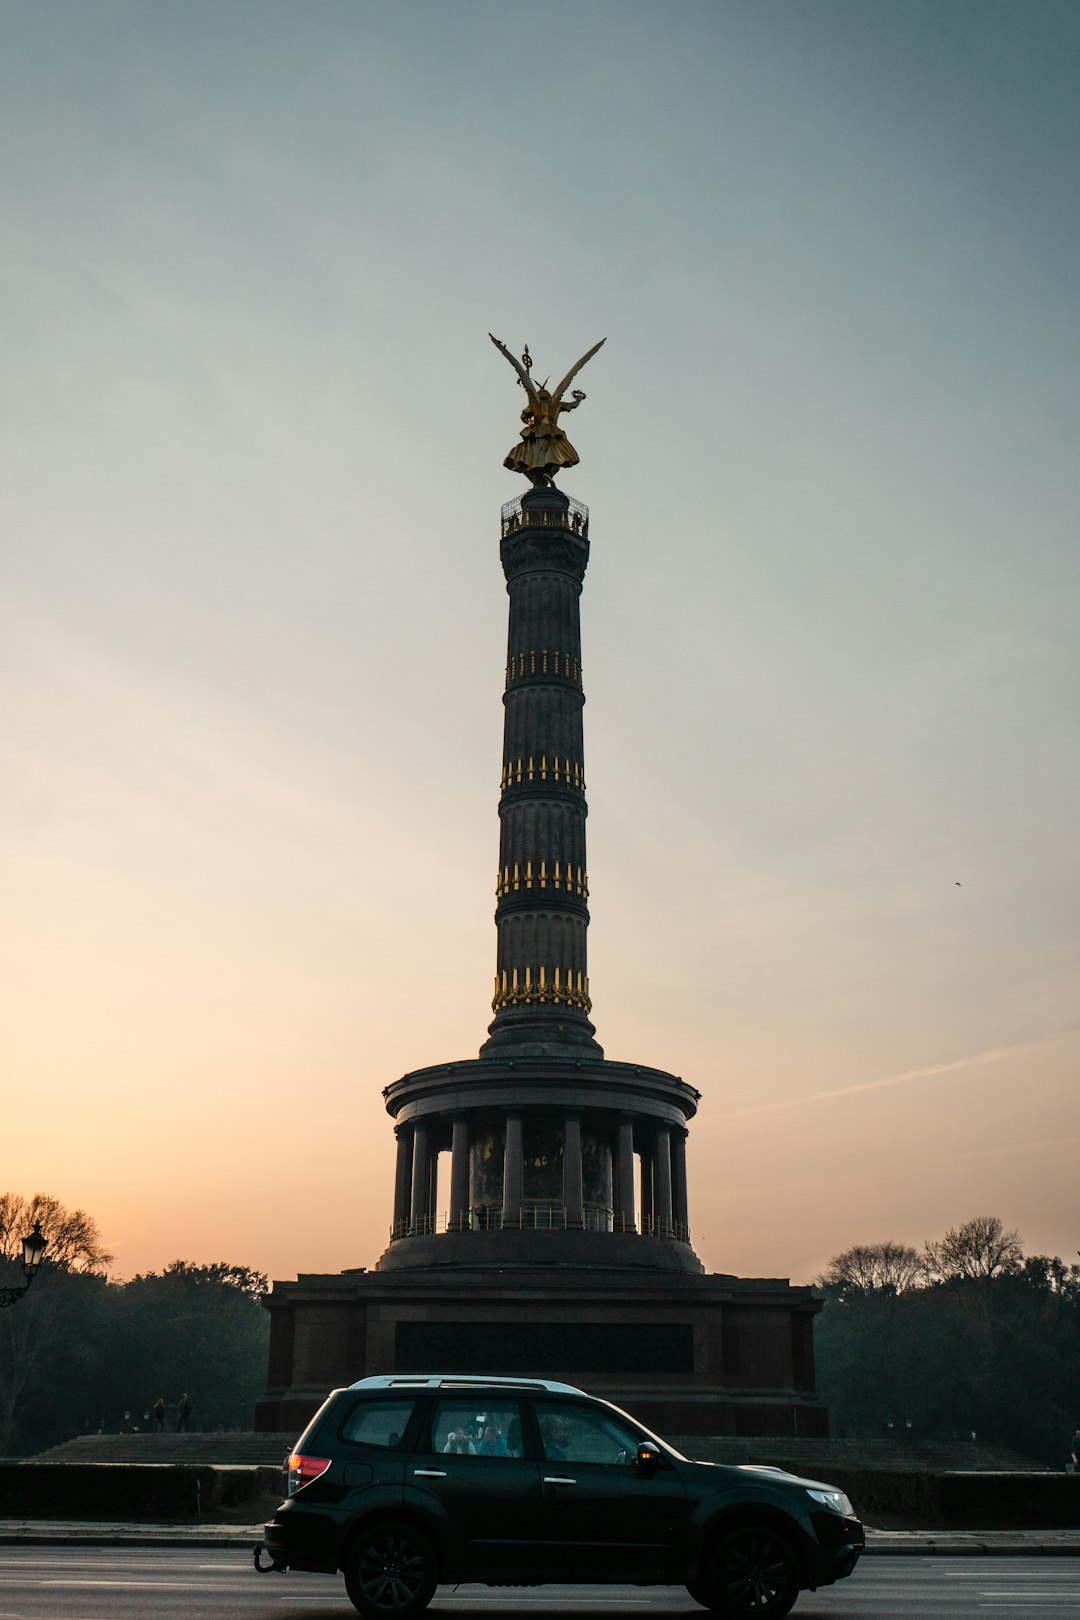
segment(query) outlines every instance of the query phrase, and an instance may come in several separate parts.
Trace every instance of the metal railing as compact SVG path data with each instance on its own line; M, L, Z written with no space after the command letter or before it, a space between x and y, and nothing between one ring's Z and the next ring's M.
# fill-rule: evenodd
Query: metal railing
M503 504L501 511L501 538L524 528L535 527L553 527L564 528L584 538L588 538L589 510L585 504L569 497L565 514L546 507L537 508L524 507L520 497Z
M642 1235L659 1237L689 1243L690 1239L690 1230L687 1223L674 1220L669 1221L650 1216L642 1216L640 1228Z
M687 1223L642 1215L639 1224L627 1219L625 1212L616 1212L610 1206L588 1203L583 1206L580 1217L572 1220L566 1205L550 1201L524 1200L515 1220L506 1220L501 1205L472 1206L462 1221L452 1220L448 1212L424 1215L417 1221L405 1219L393 1223L390 1233L391 1241L416 1236L440 1235L453 1232L510 1230L553 1231L584 1230L607 1233L632 1234L690 1243L690 1230Z

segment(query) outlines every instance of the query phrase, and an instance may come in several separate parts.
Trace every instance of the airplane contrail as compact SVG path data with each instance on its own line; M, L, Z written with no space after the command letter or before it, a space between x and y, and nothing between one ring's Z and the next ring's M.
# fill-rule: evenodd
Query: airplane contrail
M793 1098L783 1099L735 1111L719 1116L719 1121L739 1119L886 1088L917 1080L933 1077L987 1063L1046 1044L1048 1037L1041 1040L1000 1047L945 1062L905 1071L895 1075L816 1092Z

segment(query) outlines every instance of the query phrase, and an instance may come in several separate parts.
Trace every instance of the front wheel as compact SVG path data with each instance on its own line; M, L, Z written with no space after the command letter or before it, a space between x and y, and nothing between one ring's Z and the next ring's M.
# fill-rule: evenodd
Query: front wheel
M699 1579L687 1588L691 1596L724 1620L778 1620L789 1612L800 1591L798 1564L790 1545L779 1533L764 1525L746 1525L730 1531L718 1541Z
M427 1538L409 1523L387 1521L362 1532L349 1554L344 1570L346 1590L355 1608L369 1620L411 1620L426 1609L434 1594L437 1582L437 1568L434 1550Z

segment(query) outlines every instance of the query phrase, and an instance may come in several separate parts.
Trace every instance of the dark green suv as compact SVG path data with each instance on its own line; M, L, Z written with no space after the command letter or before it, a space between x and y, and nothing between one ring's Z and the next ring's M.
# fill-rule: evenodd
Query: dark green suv
M350 1600L370 1620L407 1620L427 1607L439 1583L535 1584L574 1583L683 1584L697 1601L717 1614L771 1620L788 1612L801 1589L824 1586L850 1574L864 1545L863 1529L842 1491L771 1468L731 1467L688 1460L620 1409L568 1385L539 1380L401 1375L368 1378L331 1394L303 1433L288 1461L288 1497L265 1528L265 1543L254 1550L257 1569L343 1572Z

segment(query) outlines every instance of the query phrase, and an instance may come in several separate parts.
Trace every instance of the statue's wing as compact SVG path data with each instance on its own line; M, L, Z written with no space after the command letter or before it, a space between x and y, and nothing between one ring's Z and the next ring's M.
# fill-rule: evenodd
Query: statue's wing
M601 340L591 348L580 358L563 379L553 394L553 403L557 405L565 391L576 375L582 368L598 351L606 341L606 338Z
M528 393L531 400L535 398L534 386L527 372L507 347L489 332L489 336L494 345L500 350L516 371L522 384Z

